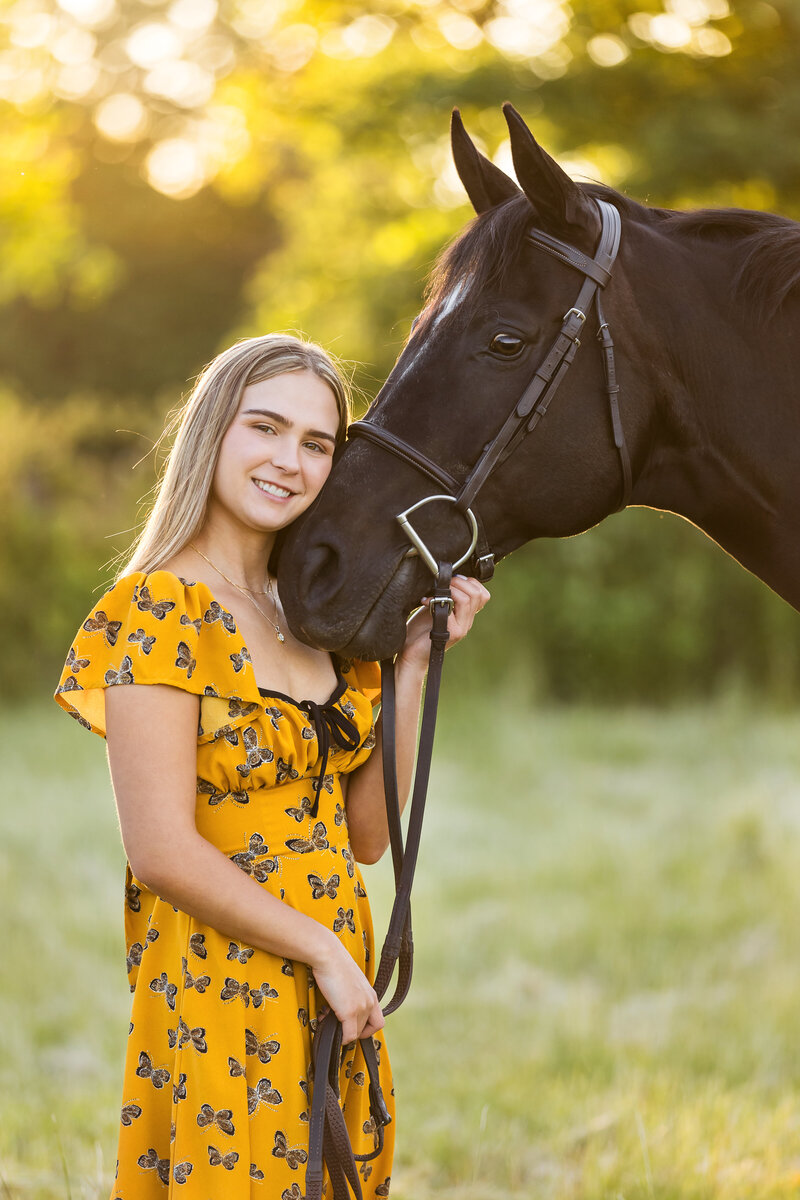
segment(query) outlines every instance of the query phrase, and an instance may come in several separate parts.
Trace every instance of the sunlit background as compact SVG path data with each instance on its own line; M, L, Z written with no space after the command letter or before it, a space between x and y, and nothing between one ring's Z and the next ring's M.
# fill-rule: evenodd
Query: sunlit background
M392 0L368 4L266 0L15 0L1 10L0 251L2 458L2 604L19 635L2 657L7 689L41 688L50 682L89 591L109 576L97 570L125 546L157 469L150 450L165 417L204 362L235 337L273 329L303 330L350 362L367 400L385 376L419 306L424 277L440 247L470 215L448 151L448 113L457 102L478 144L504 169L512 169L500 102L511 98L542 142L575 177L602 180L640 199L666 205L723 204L800 212L798 25L796 5L751 0L669 0L642 5L614 0ZM500 570L495 613L470 661L478 674L501 653L504 630L534 602L541 617L513 658L532 694L567 699L666 699L745 685L784 702L798 691L798 655L785 647L790 611L677 520L632 512L575 542L537 546Z
M5 1200L106 1200L113 1167L127 999L120 931L122 856L101 748L49 701L73 633L131 538L160 461L153 447L165 420L206 360L237 337L272 330L303 330L350 363L365 403L379 387L407 333L436 253L471 215L449 157L449 110L457 103L477 144L505 170L512 170L501 101L511 100L564 169L661 206L738 205L800 216L800 8L795 0L171 0L1 0L0 5L0 603L4 624L0 882L5 903L0 996L0 1196ZM535 543L499 567L491 603L466 644L448 657L433 790L416 895L417 981L391 1032L400 1111L392 1200L754 1200L798 1195L797 1050L800 753L793 707L800 696L798 615L677 517L631 510L570 541ZM380 866L368 875L380 927L390 888ZM622 420L637 402L622 378Z

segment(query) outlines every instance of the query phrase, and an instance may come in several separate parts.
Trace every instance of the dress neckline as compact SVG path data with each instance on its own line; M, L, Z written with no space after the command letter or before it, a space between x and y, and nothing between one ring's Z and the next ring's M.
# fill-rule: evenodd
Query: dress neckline
M319 703L319 707L325 707L338 701L345 692L347 685L342 673L339 657L328 651L330 660L335 672L336 680L332 693L326 700L319 702L306 699L300 700L273 689L261 687L255 679L255 669L248 648L233 614L217 600L210 586L202 580L189 580L165 568L159 568L153 572L136 572L146 577L159 572L172 576L184 586L196 588L202 586L214 602L231 618L237 635L247 655L246 663L253 678L259 696L279 699L289 703L298 708Z
M345 692L347 685L334 655L330 655L337 676L337 680L331 695L324 701L317 704L321 708L325 708L337 702ZM262 697L279 699L296 707L305 709L309 706L318 702L307 700L300 701L282 692L258 686L258 692Z

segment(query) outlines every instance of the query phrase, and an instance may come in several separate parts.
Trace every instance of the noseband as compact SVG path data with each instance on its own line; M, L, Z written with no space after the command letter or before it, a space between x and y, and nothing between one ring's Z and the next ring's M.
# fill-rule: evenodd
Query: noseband
M507 458L543 418L580 345L580 336L594 300L598 319L598 329L614 443L619 455L622 474L622 492L618 511L628 505L632 484L631 465L619 413L614 346L602 308L600 292L609 281L620 243L621 221L617 209L604 200L596 199L601 219L601 234L594 257L539 230L529 231L527 240L585 277L574 305L565 313L559 334L532 379L496 436L488 443L462 484L425 454L385 428L365 419L349 425L349 437L361 437L387 450L432 480L445 491L425 498L396 516L413 548L409 553L417 552L436 577L439 562L409 521L411 513L434 501L449 501L468 521L472 538L468 549L454 566L469 564L469 572L484 582L494 573L495 556L487 542L480 516L471 509L475 498L495 467Z

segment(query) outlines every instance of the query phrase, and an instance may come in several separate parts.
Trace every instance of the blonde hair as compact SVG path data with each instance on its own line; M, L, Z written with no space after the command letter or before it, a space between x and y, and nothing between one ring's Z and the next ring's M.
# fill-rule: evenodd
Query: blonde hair
M320 346L291 335L271 334L239 341L212 360L198 376L194 388L163 433L166 438L174 431L174 439L155 491L154 502L143 527L119 569L117 578L134 571L148 572L157 569L184 548L200 530L204 522L221 443L238 410L245 387L287 372L309 370L329 385L334 394L339 415L337 445L344 441L350 414L350 386L332 359Z

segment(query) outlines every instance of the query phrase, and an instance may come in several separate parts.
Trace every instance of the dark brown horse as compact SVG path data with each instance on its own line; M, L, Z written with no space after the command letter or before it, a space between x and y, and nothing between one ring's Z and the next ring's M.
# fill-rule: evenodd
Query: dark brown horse
M473 147L456 112L452 127L454 161L478 216L446 251L432 277L427 302L394 368L368 414L370 421L424 454L461 483L514 408L551 345L579 286L575 270L528 239L532 227L593 256L600 232L598 198L617 208L622 224L620 251L602 301L615 342L621 419L632 465L630 503L677 513L695 524L797 609L800 605L800 225L776 215L733 209L680 213L641 206L605 186L577 184L540 148L515 110L505 107L520 188ZM371 442L357 438L344 449L318 502L286 539L279 565L286 613L295 632L315 645L369 658L389 656L402 643L405 616L431 587L431 575L420 558L407 558L409 544L395 518L416 501L442 490L419 470ZM593 307L581 335L582 345L545 417L492 472L474 501L490 545L498 558L536 537L564 537L586 530L618 508L622 491L619 453L614 441ZM438 558L452 559L464 548L466 525L454 508L439 501L420 511L418 527Z

